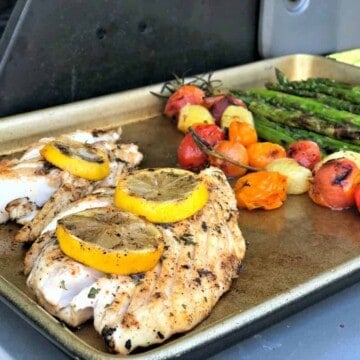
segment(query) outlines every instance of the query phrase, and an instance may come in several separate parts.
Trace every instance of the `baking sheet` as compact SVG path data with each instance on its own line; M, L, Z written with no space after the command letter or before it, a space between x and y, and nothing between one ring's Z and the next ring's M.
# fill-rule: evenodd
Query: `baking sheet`
M283 207L272 211L241 211L239 222L247 243L248 248L242 271L232 288L219 302L209 317L194 329L186 334L175 337L163 344L143 352L127 356L115 355L107 353L101 337L95 333L91 324L87 324L76 331L69 329L45 312L35 301L30 291L26 288L22 262L25 250L21 244L12 243L11 237L18 228L14 225L0 226L0 293L4 301L11 305L16 311L53 342L71 356L86 359L138 358L145 359L167 359L181 356L191 358L221 350L231 342L236 341L256 330L305 305L356 280L360 272L360 256L359 215L354 210L332 211L313 204L306 195L290 196ZM97 126L123 126L123 142L131 141L138 144L145 157L142 166L176 166L176 148L182 136L171 122L160 115L164 104L149 91L160 91L161 84L153 86L26 114L5 118L0 121L0 153L7 154L21 150L30 142L45 135L54 135L77 128L87 128ZM215 72L213 78L222 80L225 87L245 89L249 87L262 86L266 81L274 80L274 67L278 67L292 79L300 79L312 76L324 76L344 81L360 83L360 69L320 57L298 54L264 61Z

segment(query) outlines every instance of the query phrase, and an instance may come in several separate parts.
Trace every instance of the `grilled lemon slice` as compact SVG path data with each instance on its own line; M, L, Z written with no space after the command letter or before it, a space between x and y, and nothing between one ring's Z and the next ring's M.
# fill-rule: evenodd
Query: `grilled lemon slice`
M106 153L90 145L67 139L65 140L57 139L46 144L40 151L45 160L63 170L65 170L76 176L90 180L98 181L109 175L110 170L109 161Z
M58 221L56 233L60 248L65 254L79 262L103 272L108 273L126 275L148 271L154 267L159 260L164 248L163 235L155 225L130 213L123 212L114 207L102 207L83 211L64 217Z
M115 190L115 197L114 201L116 206L121 209L144 217L150 221L156 223L167 223L176 222L188 218L203 208L208 199L208 190L206 184L195 174L189 171L175 168L159 168L157 169L147 169L139 170L122 178L118 183Z

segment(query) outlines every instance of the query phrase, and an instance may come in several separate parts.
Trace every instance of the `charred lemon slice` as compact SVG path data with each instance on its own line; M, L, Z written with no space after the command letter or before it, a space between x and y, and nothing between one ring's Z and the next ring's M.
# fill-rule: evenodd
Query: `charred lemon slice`
M128 175L121 179L118 183L115 190L115 197L114 201L116 206L121 209L144 217L150 221L156 223L167 223L176 222L188 218L203 208L208 199L208 190L206 184L195 174L189 171L175 168L161 168L157 169L147 169L139 170Z
M102 207L83 211L64 217L58 221L56 233L60 248L68 256L79 262L103 272L108 273L126 275L148 271L154 267L159 260L164 248L163 235L155 225L130 213L124 212L114 207Z
M40 151L45 160L63 170L65 170L76 176L90 180L98 181L104 178L109 174L110 170L109 161L106 153L90 145L66 139L66 140L57 139L46 144Z

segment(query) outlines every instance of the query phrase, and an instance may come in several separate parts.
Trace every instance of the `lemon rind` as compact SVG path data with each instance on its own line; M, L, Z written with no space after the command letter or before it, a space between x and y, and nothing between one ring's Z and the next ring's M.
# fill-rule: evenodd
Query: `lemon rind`
M70 233L65 227L60 224L57 225L56 232L60 248L66 255L79 262L85 265L106 273L121 275L128 275L148 271L155 267L159 260L164 249L164 243L160 241L158 247L152 251L146 250L139 250L135 252L128 252L109 249L105 249L95 244L92 244L85 241Z
M110 167L108 159L105 153L102 152L97 149L95 150L99 156L104 160L102 164L89 162L80 158L75 158L68 156L64 154L54 146L54 142L50 142L43 147L40 152L43 157L49 162L59 168L63 170L67 171L73 175L89 180L96 181L101 180L108 176L110 172Z
M122 186L122 182L119 182L115 190L114 202L117 207L125 211L131 212L136 215L144 217L151 222L156 223L169 223L181 221L190 217L202 209L208 201L208 196L209 196L206 184L202 180L199 183L188 197L180 200L159 202L151 200L146 200L142 198L129 194L125 186Z

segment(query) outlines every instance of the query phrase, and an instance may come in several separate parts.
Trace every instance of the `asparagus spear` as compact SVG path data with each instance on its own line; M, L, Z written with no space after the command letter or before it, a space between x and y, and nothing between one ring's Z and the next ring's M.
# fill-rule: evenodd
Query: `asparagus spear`
M341 124L345 123L360 126L360 115L355 114L342 110L338 110L323 104L315 100L316 99L304 98L289 94L285 94L280 92L266 89L252 89L247 92L247 95L253 96L255 98L259 98L276 106L282 106L291 109L298 109L309 115L315 115L335 123Z
M285 73L280 70L281 69L275 68L275 73L276 79L277 79L279 84L283 85L287 85L290 81L289 80L285 74Z
M291 81L286 77L285 73L280 70L281 69L276 68L275 71L276 78L279 84L284 85L294 85L296 88L296 84L300 83L309 83L313 85L311 86L314 86L318 83L329 87L333 87L341 89L346 89L355 91L359 91L359 85L354 85L340 81L332 79L321 77L316 77L308 78L307 80L295 81Z
M346 100L335 98L335 97L324 94L320 93L316 94L316 99L320 102L329 106L331 106L337 108L337 109L347 111L356 114L360 114L360 105L356 104L354 104Z
M277 107L264 103L254 101L249 104L249 110L255 115L269 119L269 120L293 127L302 128L316 132L321 134L339 139L352 139L360 146L360 128L345 124L342 125L330 122L321 118L304 114L301 111L295 110L290 111L283 108Z
M237 97L243 101L247 106L253 101L257 99L257 98L251 95L248 92L238 89L234 90L230 90L230 94L231 94L236 97ZM261 100L260 98L259 100Z
M310 99L292 95L284 94L277 91L258 89L248 90L250 91L232 90L231 93L240 98L250 107L253 101L259 101L260 104L269 103L282 108L283 107L296 111L304 117L316 118L318 117L325 121L332 122L332 127L343 126L347 127L351 126L353 132L360 124L360 116L348 111L334 109L330 106L322 104L319 100L328 101L333 100L332 97L322 94L317 94L316 98ZM291 142L295 140L308 139L315 141L325 150L330 151L336 151L340 149L347 149L359 152L360 148L357 136L354 140L348 141L340 140L311 131L284 125L267 120L262 114L256 114L253 108L254 116L256 126L260 137L267 140L282 143ZM293 82L288 80L285 75L276 68L277 73L276 75L280 85L290 87ZM328 84L333 83L334 87L347 88L349 85L327 79L320 78L315 80ZM304 89L302 95L309 95L312 91ZM352 91L356 88L358 92L359 87L353 86ZM350 105L341 100L341 104ZM320 126L324 125L323 121Z
M333 107L337 109L347 111L356 114L360 114L360 104L355 104L346 100L340 99L330 95L319 93L314 92L314 91L298 89L291 86L291 82L286 85L277 83L266 83L265 85L267 89L272 90L278 91L299 96L313 98L322 103L329 106Z
M266 84L265 82L265 87L270 90L272 90L286 93L302 97L316 98L316 92L309 90L307 90L296 88L292 86L291 87L291 83L284 84L267 82Z
M276 77L280 85L290 86L295 89L315 92L330 95L340 99L348 101L356 104L360 104L360 92L358 86L354 86L329 79L323 78L310 78L306 80L300 81L289 81L285 75L279 69L275 69Z
M276 124L274 124L264 118L257 116L254 119L255 123L255 127L259 137L264 140L280 144L286 148L292 143L296 142L296 138L292 136L291 131L287 129Z
M258 132L260 138L270 141L282 144L287 145L294 141L307 139L315 142L324 150L329 152L341 150L350 150L360 152L360 146L335 139L311 131L300 129L296 129L275 123L259 116L254 116L255 126Z

